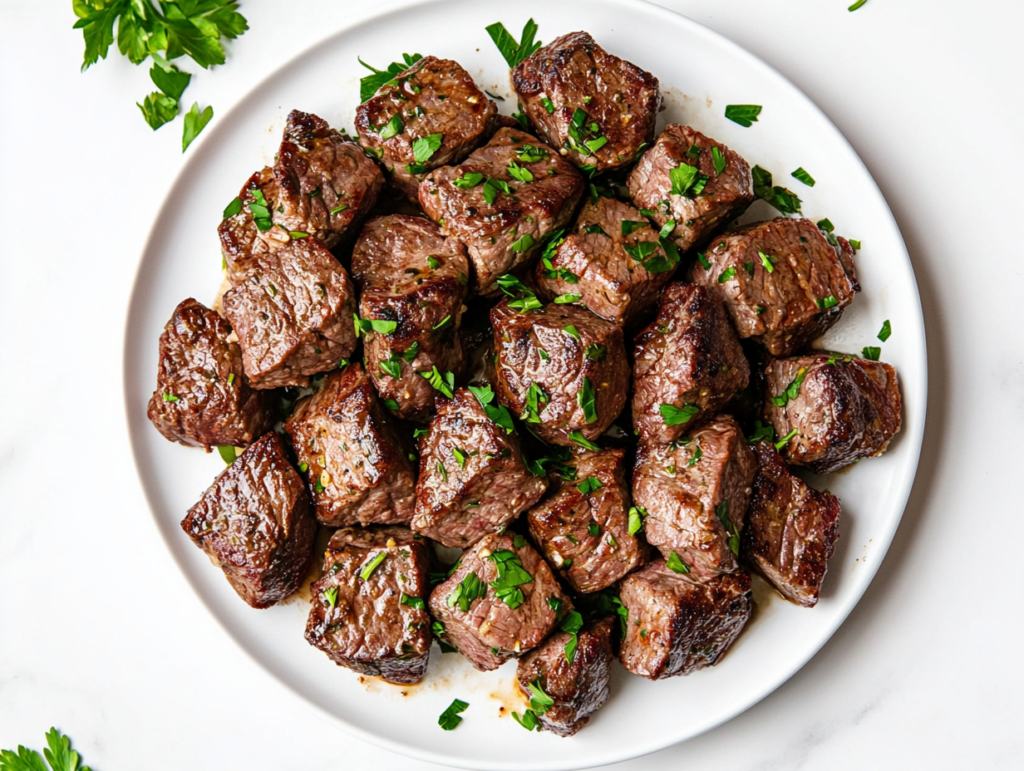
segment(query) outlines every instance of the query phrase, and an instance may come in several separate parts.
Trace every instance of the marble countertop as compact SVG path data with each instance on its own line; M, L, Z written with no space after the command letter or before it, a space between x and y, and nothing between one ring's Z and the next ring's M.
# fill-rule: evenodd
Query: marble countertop
M660 753L615 766L622 770L709 766L724 771L814 768L1020 768L1024 754L1024 659L1019 652L1024 616L1015 561L994 548L1024 542L1024 507L1015 486L1024 467L1024 337L1019 320L1024 252L1012 229L1024 210L1023 4L1006 0L873 0L851 15L847 0L667 0L661 3L723 33L779 69L823 108L861 155L885 194L905 237L920 285L928 333L930 398L924 450L914 491L890 551L863 600L828 644L794 677L763 701L720 728ZM131 104L151 90L146 71L115 56L80 75L81 42L68 1L3 0L0 9L0 223L0 568L0 747L41 746L49 725L62 727L93 769L319 769L343 767L412 771L439 769L359 742L311 710L245 656L201 607L161 541L138 483L125 428L120 375L125 312L137 262L154 214L182 162L179 122L153 135ZM293 1L243 0L252 31L231 45L227 66L196 77L187 95L224 113L274 68L341 26L384 5L335 0Z

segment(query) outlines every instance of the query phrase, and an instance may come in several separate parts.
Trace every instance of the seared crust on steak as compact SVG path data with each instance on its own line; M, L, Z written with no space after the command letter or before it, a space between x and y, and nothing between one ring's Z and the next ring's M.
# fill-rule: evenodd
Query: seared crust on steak
M648 150L631 173L627 183L634 204L641 209L652 212L651 216L661 228L671 221L675 223L672 237L683 251L700 246L719 229L741 215L754 200L750 169L745 160L724 145L685 125L671 123L659 136L653 147ZM697 177L681 194L673 194L672 170L684 165L696 168ZM726 164L720 174L716 169L715 148Z
M355 293L347 272L321 243L311 237L291 241L282 248L258 257L250 267L247 277L224 295L224 312L238 335L245 371L253 387L263 389L289 385L308 385L310 375L337 367L339 361L352 355L356 342L352 319L355 309Z
M575 591L582 593L596 592L608 587L644 562L644 547L629 531L630 497L625 469L625 450L609 449L598 452L580 450L571 464L576 470L575 479L571 481L554 477L548 495L528 512L527 519L531 536L548 560ZM594 490L594 479L599 486Z
M302 232L323 242L331 250L347 235L353 234L376 202L384 186L384 177L377 165L350 139L329 127L327 123L317 116L296 110L289 114L282 142L274 165L252 175L239 194L242 206L238 212L223 220L218 230L228 275L233 283L243 281L248 275L254 259L287 243L289 232ZM273 226L265 230L259 227L250 207L258 198L257 191L263 195Z
M428 56L419 60L389 83L381 87L374 96L357 108L355 122L360 145L379 157L391 174L391 182L401 193L415 201L424 173L439 167L457 164L492 135L500 123L496 105L476 86L468 72L455 61ZM425 158L422 149L419 161L416 157L416 141L440 135L438 148ZM402 129L385 139L381 133L392 134L391 129L386 130L397 114Z
M507 660L533 649L553 630L560 617L552 605L565 612L572 608L571 602L563 592L547 564L522 536L491 534L483 538L463 554L459 564L450 577L434 589L430 596L429 605L432 614L444 626L443 639L463 653L477 669L484 671L495 669ZM492 584L499 583L499 563L509 558L517 559L532 580L515 587L522 595L511 594L503 600ZM502 570L508 575L509 568L503 566Z
M584 189L584 181L574 167L529 134L512 128L501 128L487 144L474 152L460 165L441 168L428 174L419 188L419 200L426 214L439 224L444 234L465 243L473 267L472 290L484 294L493 294L497 289L495 282L498 277L527 262L538 252L546 236L569 223ZM509 169L513 164L523 170L517 174L525 181L514 179ZM502 185L508 185L509 195L502 190ZM497 179L501 187L487 181Z
M737 570L740 538L757 468L756 461L738 425L731 416L721 415L687 437L669 444L642 444L637 451L633 480L633 502L647 511L645 527L648 542L659 549L668 560L674 553L688 569L710 574Z
M431 644L430 618L423 605L429 590L428 572L430 555L425 540L416 538L407 528L393 527L373 529L353 527L340 529L332 536L326 553L322 577L311 586L312 604L305 631L305 640L327 654L335 663L366 675L379 676L390 682L404 684L420 682L426 670Z
M765 416L781 439L795 433L780 450L786 463L807 467L816 474L831 473L860 459L882 455L901 426L901 396L896 372L890 365L844 354L821 352L806 356L770 361L766 370L767 386ZM790 398L789 391L796 391L796 398Z
M656 118L662 103L658 79L650 73L606 51L586 32L573 32L558 38L517 65L511 72L512 85L530 121L548 144L560 150L576 166L592 166L599 172L624 166L632 162L645 144L653 142Z
M439 400L437 413L420 445L420 472L416 490L416 505L413 529L447 546L466 548L486 535L502 529L540 498L547 486L546 478L533 476L526 468L516 436L507 432L490 419L475 396L468 389L457 389L452 400Z
M181 522L182 528L222 571L238 595L253 608L268 608L293 593L299 586L308 569L312 557L316 527L305 484L285 457L278 434L270 432L254 443L223 471Z
M561 445L578 444L569 435L578 432L591 442L604 433L621 412L627 399L629 376L621 328L578 306L553 304L534 311L519 314L505 299L491 310L496 353L497 392L500 399L512 412L531 423L539 436L546 441ZM584 404L588 386L594 397L590 421ZM537 396L537 389L541 389L543 397ZM537 399L536 410L530 405Z
M838 239L834 248L816 225L808 220L778 219L750 225L716 238L703 255L708 269L699 260L691 267L690 280L707 288L722 300L740 337L754 339L776 356L790 355L821 335L836 323L859 289L853 270L852 249L845 239Z
M459 330L467 289L469 269L464 246L453 239L445 238L437 226L425 218L403 215L391 215L373 219L363 228L352 254L352 274L361 290L359 312L363 319L398 322L392 333L366 332L364 339L365 360L368 372L382 398L396 402L398 417L425 422L433 415L436 392L422 373L430 373L435 366L439 372L452 372L458 379L464 366Z
M359 363L351 363L342 370L329 373L318 390L298 403L286 425L301 465L305 465L318 519L325 525L334 526L374 523L409 523L413 517L415 500L415 474L391 421Z
M271 429L276 400L271 393L251 389L244 373L240 348L236 342L230 342L231 326L216 312L189 298L178 305L160 337L157 387L150 400L147 413L152 423L168 440L194 446L246 446Z
M622 584L619 598L628 612L625 637L620 647L619 658L624 667L634 674L653 680L691 673L717 663L737 637L749 619L752 611L750 575L741 572L705 578L677 574L668 568L664 560L658 560L627 577Z
M717 297L702 287L674 282L662 294L658 315L636 338L634 352L634 394L632 406L633 422L642 442L671 442L698 427L712 417L749 384L750 370L742 349L725 311ZM673 421L688 417L685 421L672 425L663 413L663 404L682 411Z
M567 659L571 635L565 632L556 632L545 643L522 658L517 667L517 680L521 692L529 699L533 696L530 685L535 682L555 703L538 716L538 722L544 729L563 737L572 736L588 723L591 715L603 706L609 695L609 679L612 656L611 637L613 618L607 617L577 632L572 664Z
M658 243L658 233L635 207L608 197L600 197L594 202L588 202L582 208L573 231L563 239L551 258L537 263L534 274L540 295L549 302L562 295L580 295L576 302L602 317L625 327L635 324L657 304L659 294L676 268L665 261L663 249ZM651 243L658 245L645 257L647 246L637 245Z
M742 540L742 556L767 578L787 600L806 607L816 606L829 560L834 552L834 545L839 536L840 501L835 495L815 490L791 473L771 443L759 440L754 446L759 466Z

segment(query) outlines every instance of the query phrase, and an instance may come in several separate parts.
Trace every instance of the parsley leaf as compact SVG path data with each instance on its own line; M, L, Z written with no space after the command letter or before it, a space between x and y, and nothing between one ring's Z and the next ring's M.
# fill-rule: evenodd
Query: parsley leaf
M180 100L192 77L190 73L179 71L176 66L170 65L165 68L155 63L150 72L150 77L159 90L165 95L176 102Z
M784 187L772 185L773 177L771 173L759 166L752 168L753 188L755 195L771 205L783 214L800 213L802 203L799 197Z
M412 146L415 161L419 164L422 164L429 160L441 146L443 139L443 134L439 133L435 133L427 136L418 138L413 141Z
M686 574L690 573L690 567L679 557L677 553L672 551L666 561L666 566L671 570L679 574Z
M155 130L174 119L179 111L179 105L178 101L159 92L154 92L145 97L142 103L136 103L148 125Z
M532 695L530 701L530 708L539 716L545 714L554 704L554 700L548 695L544 691L539 684L539 678L528 684Z
M571 304L577 302L582 299L582 295L576 294L565 294L557 296L553 300L553 304Z
M758 105L727 105L725 109L725 117L742 126L747 127L751 127L753 123L758 121L758 117L762 110L762 106Z
M537 717L533 710L524 710L524 714L521 718L518 713L514 711L511 714L518 724L529 731L535 730L540 731L541 729L538 723Z
M588 439L579 430L574 430L568 434L568 439L575 444L593 451L600 451L600 447Z
M512 162L507 168L508 174L514 179L521 182L528 183L534 181L534 175L527 169L514 162Z
M881 348L877 346L867 346L862 349L862 358L872 361L879 361L881 352Z
M520 417L523 420L530 423L541 423L540 415L549 399L548 395L541 385L535 382L531 382L526 395L526 403L525 408Z
M596 406L596 394L592 383L589 377L584 377L582 387L578 394L578 405L583 409L586 422L589 424L596 422L598 418Z
M381 375L388 375L396 380L401 378L401 360L399 356L396 352L392 351L389 358L380 362Z
M813 177L802 167L799 167L790 174L792 176L806 185L812 188L816 183Z
M356 58L362 66L371 71L372 75L367 75L360 80L360 102L363 103L369 100L381 87L394 83L399 75L423 57L418 53L410 55L403 53L403 62L393 62L384 70L378 70L365 62L360 58Z
M884 322L882 327L877 336L879 340L883 342L887 341L891 334L891 325L888 319L884 321Z
M590 360L595 362L600 361L604 358L607 349L605 345L598 343L591 343L586 346L584 353L585 357Z
M497 279L496 283L508 297L513 298L509 305L512 309L522 313L541 308L542 304L533 291L516 277L509 274L504 274Z
M525 600L523 593L518 587L533 582L535 578L526 571L517 553L506 549L500 549L491 553L488 558L494 562L498 574L496 580L489 585L495 590L496 597L502 600L511 610L522 606Z
M721 522L726 532L728 539L728 545L731 552L738 557L739 554L740 536L738 528L730 519L728 515L729 505L728 500L723 500L720 505L716 508L716 515Z
M460 714L468 708L469 704L466 702L456 698L442 713L438 720L439 726L444 730L449 731L453 730L461 723L463 719Z
M500 21L485 27L486 30L510 68L513 68L540 48L542 43L534 40L538 27L531 17L523 28L520 42L516 41Z
M568 664L573 664L578 644L578 632L582 629L583 623L583 618L579 612L573 610L568 613L559 626L560 630L570 635L570 639L566 643L564 647L564 654Z
M531 144L524 144L523 146L516 149L516 154L523 163L534 163L539 162L548 157L548 151L544 149Z
M462 612L468 613L472 601L486 596L486 585L474 572L470 572L463 579L456 588L449 595L446 600L447 607L452 608L457 604Z
M793 380L782 393L777 396L772 397L772 401L776 406L783 407L791 400L795 400L799 395L800 389L807 373L807 369L801 366Z
M526 233L510 245L510 249L514 252L519 253L525 253L534 246L535 241L531 234Z
M475 396L490 420L510 434L515 430L511 415L505 406L492 404L496 396L488 383L482 386L469 385L469 389Z
M408 595L403 592L400 599L400 604L417 609L422 610L426 610L426 603L422 597L412 596Z
M647 221L637 221L623 220L621 223L621 235L626 236L630 235L636 230L650 227L650 223Z
M378 553L368 562L364 566L359 575L365 581L369 579L377 568L387 557L387 553L382 551Z
M712 146L712 157L716 174L717 175L721 175L727 166L727 159L718 146Z
M602 488L603 486L599 479L593 476L586 478L583 482L576 485L580 493L584 495L588 495Z
M400 114L396 113L380 131L379 134L380 139L385 141L392 138L400 133L404 130L404 124Z
M700 412L700 408L694 404L684 404L681 408L671 404L664 403L660 405L659 410L663 418L664 423L669 426L682 425L687 423Z
M669 174L671 185L670 195L682 196L693 198L703 190L708 178L699 172L696 167L684 163L670 170Z
M454 381L454 374L450 372L440 373L435 364L430 372L420 372L419 374L430 382L431 386L448 398L453 398L455 386Z
M47 748L42 751L52 771L90 771L88 766L79 766L80 761L78 753L70 749L70 740L52 726L46 734ZM11 750L0 751L0 771L47 771L42 759L37 751L19 745L16 753Z
M398 322L396 321L377 319L361 319L357 314L353 314L354 318L355 333L357 338L361 335L372 331L381 334L392 334L397 328Z
M482 173L474 172L468 172L457 178L452 181L453 185L461 189L468 189L477 186L484 180L484 176Z
M648 515L647 510L642 506L637 505L630 508L628 514L628 532L630 536L634 535L644 527L644 520Z
M194 102L184 119L182 146L183 153L201 132L213 117L213 108L209 105L201 111L199 110L198 103Z

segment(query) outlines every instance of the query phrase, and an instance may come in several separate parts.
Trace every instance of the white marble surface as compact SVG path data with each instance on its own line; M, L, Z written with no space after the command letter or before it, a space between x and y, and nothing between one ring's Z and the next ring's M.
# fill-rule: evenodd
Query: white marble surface
M874 0L852 15L845 0L671 0L669 6L731 37L783 72L814 99L848 137L876 177L904 233L918 277L928 326L931 392L924 453L914 493L888 556L860 605L821 653L777 692L728 724L683 745L615 767L621 769L712 766L718 769L1021 768L1024 751L1024 673L1019 641L1024 628L1015 553L1024 536L1018 486L1024 461L1024 348L1018 320L1024 259L1016 229L1024 202L1024 104L1022 100L1024 5L1012 0ZM131 104L151 90L145 70L112 58L79 75L81 40L66 0L1 0L0 13L0 405L0 746L40 745L51 723L67 731L94 771L121 769L438 769L361 744L312 712L239 652L190 592L156 532L137 482L124 427L120 376L124 315L136 263L154 212L182 162L179 123L152 135ZM224 113L277 65L371 8L344 0L242 1L252 30L232 46L228 65L197 77L187 95Z

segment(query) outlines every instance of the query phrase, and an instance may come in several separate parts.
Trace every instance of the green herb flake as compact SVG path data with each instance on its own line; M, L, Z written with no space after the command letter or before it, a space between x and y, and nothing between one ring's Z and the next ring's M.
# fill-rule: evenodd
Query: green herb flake
M687 461L686 466L690 469L692 467L703 458L703 454L702 448L698 440L694 452L689 460Z
M380 139L384 141L389 140L403 131L404 125L400 114L396 113L380 131L379 134Z
M389 358L380 362L381 375L387 375L397 380L401 378L401 361L398 354L393 350Z
M566 660L569 665L573 664L578 646L578 634L583 626L583 620L582 615L578 612L572 609L561 622L559 626L560 630L570 635L570 639L566 643L564 647L564 653ZM531 707L534 705L531 699Z
M712 146L712 157L716 174L717 175L721 175L727 167L727 160L723 152L716 146Z
M495 397L490 385L479 386L470 385L469 389L475 396L490 420L510 434L515 430L511 415L505 406L493 404Z
M577 294L563 294L554 298L553 303L556 304L571 304L577 302L582 299L582 296Z
M670 195L693 198L701 192L708 178L700 173L697 168L684 163L670 170L669 175L671 184Z
M604 487L598 478L592 476L577 485L577 488L581 494L588 495Z
M588 424L592 424L598 420L598 414L596 406L596 393L592 383L589 377L584 377L582 387L578 394L578 403L580 407L584 412L585 419Z
M341 204L330 210L330 214L333 216L348 209L349 207L343 204Z
M888 340L891 334L891 325L888 319L884 321L881 329L878 334L877 337L880 341L884 342Z
M218 451L220 456L225 463L225 464L230 465L236 458L236 447L229 445L224 446L218 446Z
M524 26L519 42L512 36L500 21L487 26L486 30L510 68L514 68L522 61L527 58L543 45L540 41L534 41L538 27L531 17Z
M426 610L426 604L423 598L415 596L408 595L403 592L400 599L400 604L420 610Z
M571 324L566 324L561 330L571 337L575 337L578 341L580 338L580 334L577 330L576 327Z
M508 174L515 180L525 183L529 183L534 181L534 176L530 170L525 168L514 162L512 162L507 168Z
M881 348L877 346L867 346L862 349L862 358L872 361L879 361L881 352Z
M184 116L184 122L182 144L182 152L184 152L202 131L212 118L214 114L212 106L208 106L201 111L199 110L198 103L194 102L191 108Z
M726 118L744 127L751 127L753 123L758 121L758 118L762 110L762 106L758 105L727 105L724 113Z
M480 185L484 180L484 176L482 173L474 172L469 172L464 174L460 177L453 180L452 183L455 187L462 189L468 189Z
M454 730L463 720L460 714L468 708L469 704L459 699L454 699L452 703L441 714L438 720L438 724L443 730L448 731Z
M534 246L535 242L533 236L527 233L523 235L509 246L513 252L520 253L525 253Z
M435 364L430 372L420 372L419 374L430 382L431 386L448 398L453 398L455 386L454 381L454 374L450 372L440 373Z
M536 730L540 732L541 728L538 722L536 714L531 710L527 709L521 717L517 712L513 711L511 713L512 716L520 726L529 731Z
M443 133L437 133L418 138L413 141L412 146L415 161L419 164L426 163L442 145L443 137Z
M364 77L360 80L360 102L363 103L369 100L381 87L398 84L398 76L422 58L420 54L411 54L403 53L403 62L393 62L384 70L379 70L363 62L361 58L357 59L362 66L373 73Z
M637 221L623 220L621 223L621 235L628 236L637 230L650 227L650 223L647 221Z
M540 415L549 399L548 395L543 388L537 382L531 382L526 395L526 405L524 411L520 417L523 420L530 423L540 423Z
M177 395L167 392L162 393L162 398L164 402L172 403L180 401Z
M554 700L539 686L539 678L528 684L531 693L530 704L531 709L539 716L545 714L554 704Z
M586 346L584 352L585 357L589 360L597 362L602 360L606 354L607 349L605 345L598 343L591 343Z
M736 274L736 270L734 266L729 266L719 275L718 279L718 283L722 284L734 278Z
M712 266L710 262L704 253L698 251L697 257L700 263L705 270L710 270Z
M803 167L800 167L791 173L791 176L800 181L804 184L812 188L816 183L814 179Z
M524 163L536 163L542 161L548 157L548 151L544 149L531 144L526 144L516 149L516 156Z
M683 425L687 423L700 413L700 407L694 404L684 404L681 408L671 404L665 403L660 405L659 410L664 422L668 426Z
M322 593L323 598L327 601L328 605L332 608L336 606L337 599L339 591L339 587L335 586L331 586L324 589Z
M522 591L517 587L534 582L534 577L526 571L517 553L506 549L498 549L491 553L488 558L495 563L498 578L489 585L495 590L495 595L513 610L519 607L526 601Z
M861 248L861 243L859 240L851 239L850 238L849 243L855 251L859 251Z
M359 575L365 581L369 580L371 576L380 564L387 558L387 552L379 552L364 566Z
M856 0L852 5L848 7L848 11L851 12L855 11L862 7L868 0Z
M686 574L690 573L690 567L679 557L677 553L672 551L666 561L666 565L669 569L678 574Z
M785 436L779 441L775 443L775 448L781 451L789 442L793 438L798 435L798 430L794 428Z
M632 536L644 528L644 520L648 515L647 510L642 506L634 506L629 509L628 516L628 533Z
M783 214L800 213L802 203L799 197L784 187L772 185L773 178L771 173L759 166L752 168L753 188L755 195L771 205Z
M449 324L453 318L449 314L431 328L434 330L439 330L443 328Z
M782 393L776 396L772 397L772 401L776 406L783 407L791 400L798 398L802 384L807 374L807 369L801 366L793 380Z
M735 556L739 556L740 536L738 526L731 521L728 514L729 508L729 500L723 500L716 509L716 515L722 524L727 536L727 542L730 550Z
M405 352L400 355L407 363L412 363L419 353L420 345L418 341L414 341Z
M228 205L223 212L223 219L227 219L238 214L242 208L242 203L241 199L236 197Z
M568 434L568 439L572 442L577 445L593 451L600 451L600 447L586 438L580 430L574 430Z
M475 573L471 572L466 575L455 589L449 595L446 600L447 607L452 608L458 605L462 613L468 613L472 602L485 596L487 592L486 585Z

